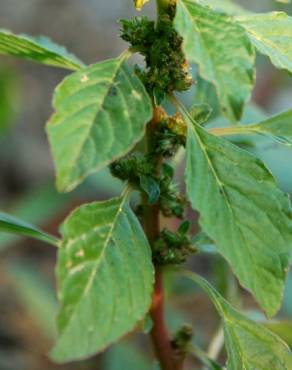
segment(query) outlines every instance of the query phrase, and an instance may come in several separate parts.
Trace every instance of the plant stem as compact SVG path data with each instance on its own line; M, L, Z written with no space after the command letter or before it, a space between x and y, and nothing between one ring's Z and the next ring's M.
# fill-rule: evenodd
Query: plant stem
M165 323L164 310L163 274L161 270L156 265L155 272L155 279L154 290L150 314L153 322L153 326L151 332L152 343L158 360L159 361L161 370L182 370L182 361L178 362L176 358L174 350L171 343L171 339ZM159 238L160 230L160 222L159 218L160 208L159 204L149 205L146 197L144 194L143 199L144 220L143 218L144 229L150 243L151 247L155 241ZM146 133L147 147L146 151L148 152L151 145L151 133L157 124L161 119L161 108L154 105L154 112L152 121L148 124ZM169 7L174 0L156 0L158 16L168 12ZM155 160L155 169L156 175L160 175L160 170L162 159L159 155Z
M178 370L175 366L175 355L171 344L171 340L165 324L164 313L163 277L162 271L156 267L155 276L155 281L153 297L150 313L153 323L151 334L152 341L156 356L160 363L161 370ZM149 205L147 196L143 194L143 223L144 229L150 244L152 246L159 237L160 230L159 212L160 214L159 202L153 205ZM154 107L154 113L152 121L148 125L146 134L147 146L147 150L148 152L151 145L151 132L159 121L161 116L161 111L159 107ZM155 160L155 169L157 175L160 171L161 159L159 155Z
M151 336L157 359L159 360L160 364L162 370L175 370L175 360L172 346L170 340L168 331L165 324L164 315L164 306L163 283L163 276L162 271L156 270L155 279L155 283L153 299L151 308L150 313L153 323L153 327L151 331Z

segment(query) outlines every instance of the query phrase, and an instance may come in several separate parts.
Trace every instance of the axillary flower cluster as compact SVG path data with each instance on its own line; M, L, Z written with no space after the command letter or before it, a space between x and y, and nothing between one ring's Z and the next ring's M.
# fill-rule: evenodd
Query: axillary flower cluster
M194 252L187 234L189 227L189 222L183 221L186 202L185 197L179 192L173 179L174 171L170 159L175 156L180 146L185 146L186 138L186 126L179 114L168 116L164 109L160 106L165 97L176 91L184 91L189 89L193 83L189 66L182 51L182 39L173 27L173 19L175 12L175 4L159 15L157 23L145 17L136 17L131 20L121 20L121 37L130 44L130 50L141 54L145 61L145 67L135 66L135 71L141 80L152 99L155 110L155 116L148 128L147 137L147 153L143 154L135 151L129 155L115 162L111 166L112 174L122 180L127 182L146 196L150 205L156 205L164 217L176 217L182 219L182 223L176 232L164 229L160 233L159 237L152 246L153 254L153 260L156 265L175 264L183 262L189 253ZM137 209L137 215L143 219L144 205L140 204Z

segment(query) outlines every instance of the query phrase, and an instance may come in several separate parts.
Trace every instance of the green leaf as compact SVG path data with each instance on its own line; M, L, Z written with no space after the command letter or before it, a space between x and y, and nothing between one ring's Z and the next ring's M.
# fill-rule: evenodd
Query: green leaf
M178 228L177 232L182 235L187 235L187 234L189 231L191 227L191 222L189 220L185 220L183 221L182 221Z
M267 136L272 138L276 141L280 143L285 145L292 146L292 110L288 110L290 111L283 112L265 120L256 124L242 125L237 125L232 127L212 128L208 131L219 136L236 135L259 134Z
M203 288L212 300L223 321L224 327L225 344L228 356L227 370L288 370L292 369L292 355L286 343L279 337L261 325L248 319L236 310L203 278L191 272L186 272L181 273L186 277L192 280Z
M158 182L152 177L144 175L140 175L139 177L140 181L140 185L141 189L143 189L148 196L149 205L150 204L154 204L158 201L160 194L160 188Z
M263 324L265 326L271 331L278 335L280 337L289 345L290 349L292 349L292 321L273 321L271 322L267 322Z
M245 130L251 133L255 133L270 136L277 141L288 146L292 146L292 110L291 110L278 114L272 117L257 124L252 125L244 126Z
M228 122L225 117L222 117L221 113L221 109L220 105L216 91L215 86L198 75L196 75L195 80L196 81L195 88L195 92L194 99L196 102L200 102L200 104L206 104L212 107L212 112L208 120L212 120L219 116L220 122L223 120Z
M198 64L200 75L206 80L215 85L223 113L232 121L238 121L241 117L244 105L249 98L254 84L255 75L254 70L254 63L255 55L254 50L248 38L244 29L229 16L217 13L206 7L200 5L190 0L179 0L177 4L177 10L174 22L176 29L180 33L184 40L183 47L187 57L190 61Z
M149 244L136 217L130 208L125 196L104 202L99 202L83 205L72 213L62 226L63 243L59 251L59 255L57 271L59 286L59 296L61 303L61 307L58 319L59 338L52 352L53 358L59 362L67 361L84 358L102 350L128 332L145 316L150 306L153 282L153 269Z
M31 225L24 222L5 213L0 212L0 232L4 232L8 233L17 234L41 240L52 245L57 246L58 244L58 239L46 233Z
M57 188L61 191L70 191L80 183L88 175L99 170L118 158L126 154L143 136L146 124L152 117L152 108L150 99L138 77L131 71L126 62L124 53L121 57L93 65L69 76L57 87L54 99L54 105L56 112L48 123L47 129L57 173Z
M14 121L14 117L18 107L19 99L19 91L17 82L17 74L15 70L9 67L1 66L0 73L0 87L1 85L0 94L0 138L3 134L5 135L10 125Z
M199 124L202 125L207 122L211 115L213 111L213 110L210 106L210 105L203 103L199 104L194 104L190 109L190 114L194 120L195 121Z
M283 12L273 12L269 13L246 16L241 16L234 18L238 21L240 25L244 27L250 40L260 53L268 56L273 64L278 68L287 70L292 73L292 18Z
M10 211L16 218L26 220L26 223L32 224L38 228L42 225L50 223L53 218L58 214L63 213L65 209L69 207L68 203L72 204L72 200L67 196L61 195L57 193L52 183L46 185L36 186L19 198ZM0 234L0 252L3 250L16 244L20 237L14 234Z
M74 70L84 67L84 64L77 58L73 55L67 52L65 48L56 44L44 36L34 37L22 34L16 35L7 30L0 29L0 54L10 55L34 61L42 64Z
M203 253L213 253L211 254L217 253L217 250L213 240L207 235L202 231L199 232L199 233L194 236L193 237L191 241L193 246L200 252Z
M234 15L241 15L246 13L249 14L250 12L232 1L228 0L197 0L196 2L203 5L208 6L209 6L213 9L220 12L224 12L225 14Z
M291 207L288 197L278 189L272 176L262 162L251 154L229 142L214 136L208 133L185 116L188 125L186 176L187 192L193 207L200 212L200 221L203 231L207 233L215 243L219 251L229 262L242 285L251 291L260 304L270 316L274 315L278 310L281 304L285 279L291 257L292 247L292 214Z

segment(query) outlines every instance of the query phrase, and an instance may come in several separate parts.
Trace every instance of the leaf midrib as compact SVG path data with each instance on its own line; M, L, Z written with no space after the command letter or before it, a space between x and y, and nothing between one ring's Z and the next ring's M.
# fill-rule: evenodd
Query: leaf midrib
M233 208L229 200L228 194L226 192L224 188L224 183L222 182L217 174L210 157L205 149L205 145L203 144L201 139L195 128L193 126L191 122L189 122L190 129L194 132L198 142L201 148L210 167L216 182L217 182L220 189L221 189L225 199L233 221L233 225L235 226L239 233L242 245L246 245L246 249L254 266L258 266L253 257L253 255L252 251L250 251L248 243L245 242L245 238L241 229L238 225L237 219L234 214ZM197 128L201 129L200 127Z
M75 154L74 160L72 160L68 166L68 173L72 173L72 169L75 167L75 163L79 160L83 150L84 146L87 141L90 134L95 123L96 118L101 110L103 105L109 94L109 92L114 83L114 81L116 78L121 68L123 63L124 63L125 57L120 57L116 69L114 69L114 73L112 79L111 77L109 85L106 90L103 98L100 102L97 108L97 111L91 123L88 127L87 133L88 134L84 135L84 139L76 151L76 156ZM71 185L71 189L73 187L72 183ZM75 183L79 181L75 180Z
M68 327L69 327L72 320L75 316L78 309L77 309L81 301L91 288L100 264L102 263L105 252L107 249L110 240L119 217L123 211L123 207L127 199L127 194L123 196L121 203L118 209L117 213L114 218L112 224L110 228L102 250L96 263L96 266L94 267L86 285L83 290L83 291L75 305L75 308L70 317L67 321L66 323L66 327L62 330L62 332L61 336L64 336Z
M224 78L222 80L220 70L217 69L217 64L215 63L211 53L210 52L208 47L207 47L205 38L203 37L203 33L198 25L194 22L194 26L197 30L198 34L199 34L201 39L204 46L205 51L207 54L212 64L214 72L215 72L215 79L212 79L204 73L204 77L210 82L214 84L217 91L217 94L222 96L222 91L219 86L217 82L217 81L221 81L221 85L225 87ZM188 3L191 5L195 5L200 6L204 8L204 6L197 4L195 4L186 0L182 1L181 1L188 13L191 19L195 20L188 8L184 3ZM223 89L224 95L224 101L228 100L228 96L226 96L225 91L225 89ZM199 63L198 60L194 60L195 63ZM230 105L228 103L228 109L230 109ZM234 115L232 111L232 108L231 110L231 114ZM202 70L202 68L199 69Z

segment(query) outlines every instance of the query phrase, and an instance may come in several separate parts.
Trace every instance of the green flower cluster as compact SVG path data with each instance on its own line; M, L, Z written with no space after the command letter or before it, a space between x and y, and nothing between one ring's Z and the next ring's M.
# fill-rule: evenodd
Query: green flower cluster
M153 250L153 259L157 265L182 264L190 254L196 252L196 249L192 245L190 240L187 234L190 226L190 224L188 221L184 221L176 232L165 229L161 231L159 239L155 242Z
M121 38L130 43L132 49L144 56L146 65L145 69L136 66L136 70L147 90L155 100L156 104L160 104L166 95L176 91L184 91L189 89L192 84L192 78L189 67L182 50L182 39L174 28L172 20L172 15L165 13L159 17L157 23L145 17L137 17L132 20L120 20L122 26L121 33Z
M127 181L131 186L145 193L148 197L149 204L154 204L158 202L162 213L165 217L175 217L182 218L183 216L185 204L185 198L179 193L175 184L173 181L173 171L172 167L166 164L163 164L162 169L162 173L159 177L152 174L155 173L151 160L151 156L145 156L135 153L114 162L110 167L112 175L123 181Z
M182 119L179 113L172 116L168 116L165 112L165 114L160 121L156 126L155 130L151 131L151 147L150 149L153 155L160 155L164 157L164 158L173 157L181 146L185 146L186 142L187 127L185 123Z

